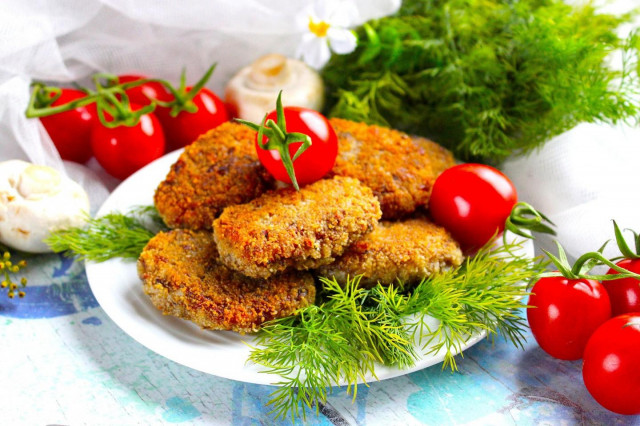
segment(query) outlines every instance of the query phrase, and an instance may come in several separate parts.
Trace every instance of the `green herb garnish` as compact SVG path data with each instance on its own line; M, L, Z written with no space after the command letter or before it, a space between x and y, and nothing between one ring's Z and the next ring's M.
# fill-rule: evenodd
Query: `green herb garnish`
M54 252L67 252L84 260L100 262L116 257L128 259L137 259L148 241L159 231L167 229L154 206L139 206L126 213L110 213L100 217L89 219L86 226L63 229L52 233L45 241Z
M637 56L640 37L636 33L625 40L616 35L619 26L631 22L632 15L613 16L601 13L591 5L571 6L560 0L440 0L428 1L406 0L397 15L368 22L358 30L358 49L349 55L334 55L323 72L329 98L328 107L330 115L399 129L429 137L453 150L457 157L463 160L475 158L485 162L496 162L510 155L528 151L582 122L616 122L637 117L639 109ZM622 64L617 71L607 63L613 51L622 52Z
M514 254L522 248L523 241L505 244L493 249L483 248L459 267L425 279L411 289L400 284L363 289L358 286L359 276L340 284L334 279L320 278L322 285L316 304L302 309L294 315L266 323L256 338L248 360L283 378L269 403L276 418L306 416L307 411L326 401L332 387L344 381L355 398L359 382L375 376L376 364L404 369L413 366L421 354L428 355L439 352L444 355L443 369L457 370L455 355L474 333L485 331L492 340L499 334L517 346L522 347L526 325L517 311L528 306L522 300L528 294L526 285L544 271L546 263ZM136 259L150 238L165 227L154 207L140 207L127 213L113 213L91 220L85 228L75 228L54 233L47 242L56 251L67 251L88 260L101 261L116 257ZM439 320L434 328L428 317Z
M458 268L424 280L411 291L405 291L402 284L385 287L379 286L369 290L358 287L359 277L351 279L341 285L334 280L322 278L323 292L318 304L300 310L297 315L266 323L258 336L248 360L265 367L265 372L277 374L283 377L269 404L273 406L272 413L278 418L306 416L307 410L325 401L333 386L344 380L355 397L359 381L370 375L375 377L375 363L402 368L413 366L421 349L414 346L416 340L427 354L444 351L443 368L457 369L454 356L471 336L478 331L486 331L492 340L498 333L517 346L522 346L524 321L517 311L527 305L521 300L527 293L526 284L543 271L544 265L533 259L512 256L511 251L520 246L516 243L493 250L483 249ZM429 328L426 315L441 321L436 328Z

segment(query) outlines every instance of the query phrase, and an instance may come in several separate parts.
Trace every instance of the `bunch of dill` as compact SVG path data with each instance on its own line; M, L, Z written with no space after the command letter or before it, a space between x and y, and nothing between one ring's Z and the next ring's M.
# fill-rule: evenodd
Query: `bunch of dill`
M512 154L526 152L582 122L616 122L633 118L639 111L637 54L639 37L634 33L625 40L616 35L620 26L631 21L631 15L615 16L599 13L592 5L570 6L559 0L408 0L396 15L369 22L357 30L359 41L357 49L349 55L334 55L323 71L327 89L329 115L386 126L429 137L453 150L460 159L497 163ZM612 52L622 53L622 66L608 65Z
M520 243L510 243L494 249L483 249L458 268L425 279L412 289L401 285L377 286L369 290L359 287L359 276L340 284L334 279L320 278L322 289L317 304L301 309L296 315L272 321L264 325L257 338L248 360L263 367L265 372L276 374L282 378L269 403L276 418L295 418L325 403L332 386L345 382L355 398L359 383L376 376L376 364L405 369L413 366L421 355L444 354L443 368L457 369L455 358L472 336L485 331L491 339L499 334L517 346L522 346L526 326L518 311L527 306L523 299L528 293L526 285L545 269L545 263L535 259L513 255L512 251L521 247ZM438 320L435 326L430 318Z

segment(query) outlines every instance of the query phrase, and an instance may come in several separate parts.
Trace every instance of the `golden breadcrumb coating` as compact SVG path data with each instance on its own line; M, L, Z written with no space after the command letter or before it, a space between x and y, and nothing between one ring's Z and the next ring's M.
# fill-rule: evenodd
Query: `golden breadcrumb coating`
M313 277L307 272L294 272L281 274L269 280L247 278L221 264L211 232L207 231L173 230L158 234L150 240L138 260L138 273L143 281L145 293L150 296L152 303L165 314L190 320L204 328L230 330L244 333L258 330L263 323L269 320L291 315L298 309L314 303L315 289Z
M445 229L421 218L395 222L381 221L373 231L349 247L341 257L331 264L321 267L316 271L318 275L330 278L335 277L340 283L359 275L363 275L359 285L365 287L372 287L378 283L389 284L394 282L398 279L406 283L413 283L448 268L459 266L463 260L463 255L458 244Z
M379 203L370 190L355 179L342 177L314 182L298 191L288 188L270 192L246 204L227 207L213 225L214 236L223 263L247 276L265 278L289 268L305 270L331 262L344 251L346 247L372 230L381 215Z
M228 122L221 125L201 136L192 144L188 146L173 165L165 180L157 187L154 198L155 205L166 224L172 228L211 229L213 220L229 205L244 203L260 195L272 186L273 179L259 162L254 146L255 132L240 124Z
M329 120L338 137L339 152L331 174L357 178L365 185L371 188L380 202L384 219L397 219L412 213L419 207L427 207L432 187L436 178L441 172L455 164L454 156L443 147L429 140L419 137L412 137L400 131L336 118Z

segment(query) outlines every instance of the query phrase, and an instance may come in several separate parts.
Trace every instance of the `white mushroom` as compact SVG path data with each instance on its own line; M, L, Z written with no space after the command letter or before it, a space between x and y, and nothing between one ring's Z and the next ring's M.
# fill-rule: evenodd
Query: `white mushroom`
M277 96L281 89L283 105L306 107L317 111L322 108L324 97L324 88L322 80L318 73L300 61L288 58L278 54L270 54L260 58L250 65L240 70L227 84L225 97L230 110L234 116L253 122L260 122L266 113L275 109Z
M81 226L86 222L90 208L87 193L80 185L50 167L36 165L19 160L0 161L0 242L18 250L36 253L50 252L51 250L43 241L53 231L69 227Z

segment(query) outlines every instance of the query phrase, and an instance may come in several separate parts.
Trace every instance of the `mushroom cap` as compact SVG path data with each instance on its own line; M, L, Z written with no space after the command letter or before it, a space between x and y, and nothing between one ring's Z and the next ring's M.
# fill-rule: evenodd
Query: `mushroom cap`
M288 58L278 54L270 54L260 58L250 65L243 68L235 74L226 86L225 96L227 105L236 117L257 123L261 122L267 112L274 110L278 94L282 89L282 101L285 106L292 106L305 107L318 111L322 108L324 99L324 84L318 73L299 60Z
M86 222L89 216L90 207L87 193L81 186L52 168L33 164L19 160L0 161L0 242L18 250L35 253L43 253L52 251L43 241L53 231L65 228L81 226Z

